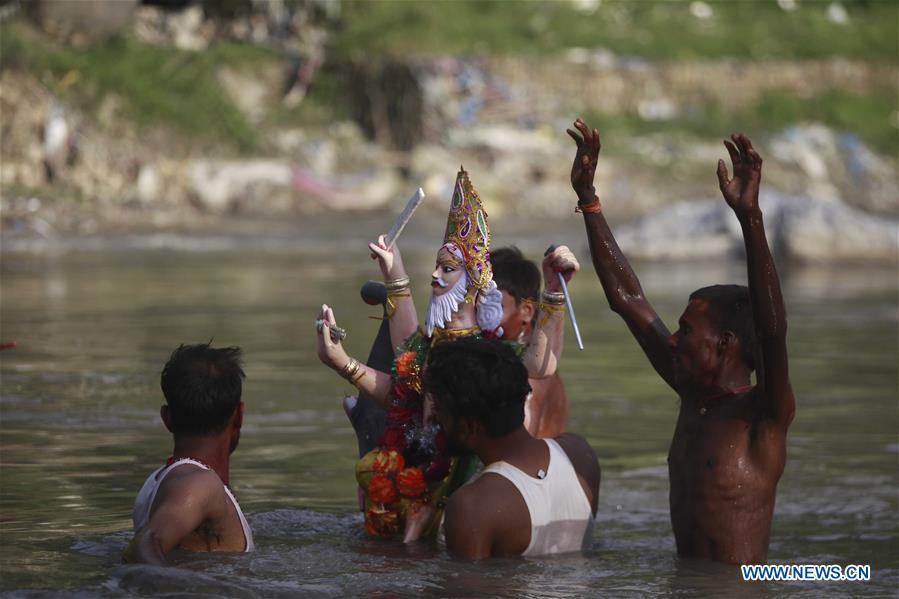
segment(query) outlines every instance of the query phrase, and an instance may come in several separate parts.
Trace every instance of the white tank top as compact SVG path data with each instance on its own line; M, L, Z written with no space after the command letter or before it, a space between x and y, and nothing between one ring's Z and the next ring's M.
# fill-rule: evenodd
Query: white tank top
M534 478L516 467L503 461L491 463L481 474L494 473L502 476L514 484L526 503L531 518L531 540L522 556L535 556L580 551L589 545L592 537L593 519L592 509L569 458L557 442L551 439L544 439L551 454L544 479Z
M134 504L133 515L133 523L135 532L139 531L149 523L150 511L154 501L160 485L168 474L177 467L186 464L191 464L206 470L211 470L208 466L190 458L181 458L169 465L156 469L147 479L140 490ZM242 527L245 539L245 552L250 552L254 550L254 543L251 529L236 499L228 487L222 484L227 496L235 508Z

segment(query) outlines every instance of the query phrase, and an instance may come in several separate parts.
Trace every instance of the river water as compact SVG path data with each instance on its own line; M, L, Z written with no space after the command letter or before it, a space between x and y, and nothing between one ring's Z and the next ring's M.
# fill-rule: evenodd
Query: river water
M587 350L578 352L569 331L561 369L571 403L571 429L585 436L597 450L604 470L593 546L587 554L551 559L505 559L470 565L452 560L437 546L404 546L367 539L355 508L355 438L339 404L350 387L317 361L312 322L322 301L334 305L339 323L349 330L348 353L364 358L377 326L376 311L360 302L358 288L378 273L359 240L332 242L285 247L213 243L200 252L149 247L173 245L166 242L55 252L3 252L0 341L17 340L18 347L0 353L0 588L3 592L124 596L152 594L254 596L514 596L519 597L691 595L744 596L892 595L899 584L899 400L896 272L855 267L825 270L782 269L790 326L791 373L798 404L772 527L769 563L871 564L871 582L813 583L743 583L737 568L676 558L668 514L666 454L677 412L677 400L654 374L620 320L608 310L582 243L572 245L586 267L571 286ZM174 555L180 569L120 565L120 555L130 538L130 508L142 480L170 454L170 440L159 418L158 371L179 342L201 342L213 338L216 344L240 345L245 351L245 427L232 463L231 481L254 530L258 551L250 555ZM646 291L667 323L674 324L690 290L708 283L745 281L744 266L734 261L700 265L638 265ZM405 256L420 313L425 304L434 249L421 242ZM532 239L520 244L533 257L546 246Z

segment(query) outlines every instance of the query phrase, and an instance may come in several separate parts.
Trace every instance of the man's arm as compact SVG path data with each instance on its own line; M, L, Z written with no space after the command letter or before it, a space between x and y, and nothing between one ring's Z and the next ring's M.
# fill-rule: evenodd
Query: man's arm
M622 317L653 366L666 383L674 388L673 364L668 340L671 334L646 298L638 279L619 247L601 210L593 182L601 144L596 129L590 130L579 118L574 125L581 135L570 129L566 131L577 143L577 151L572 168L571 183L579 198L578 205L583 214L593 265L604 290L611 309Z
M131 563L145 563L164 566L169 564L164 556L180 544L182 540L194 531L205 521L214 515L221 501L222 487L216 475L211 472L199 471L188 475L191 479L189 485L182 477L179 484L167 484L168 480L163 483L154 502L153 512L147 525L139 531L126 549L123 557L124 561Z
M538 312L536 324L531 334L527 348L522 356L522 360L528 371L529 378L540 379L552 376L557 370L562 351L565 325L564 305L558 306L552 311L548 311L545 302L541 302L541 306ZM544 257L542 265L545 291L550 294L561 294L560 272L568 284L580 267L578 261L568 247L560 246Z
M778 275L766 238L762 213L758 204L762 159L752 146L751 141L744 134L734 135L724 143L731 157L734 177L729 179L725 162L719 159L717 173L721 191L727 203L734 211L741 225L747 257L749 290L758 349L757 377L766 405L767 415L785 432L792 421L795 411L795 401L789 378L786 342L786 324L785 308Z
M468 560L478 560L488 558L492 555L492 542L490 522L484 520L485 509L477 500L476 495L463 487L456 491L447 502L444 520L444 525L447 548L455 557Z

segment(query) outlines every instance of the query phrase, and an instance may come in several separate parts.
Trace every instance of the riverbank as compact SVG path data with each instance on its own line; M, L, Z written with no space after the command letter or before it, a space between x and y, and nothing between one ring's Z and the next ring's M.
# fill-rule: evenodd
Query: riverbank
M563 129L579 114L601 129L604 145L597 179L611 221L630 223L677 203L717 198L714 163L725 155L719 139L737 127L752 135L765 159L765 190L775 195L858 210L888 227L895 225L899 192L896 157L899 115L895 110L895 91L883 83L899 77L896 61L844 47L846 57L826 55L826 44L812 44L817 53L790 60L788 50L756 56L706 56L696 48L675 60L661 60L664 36L643 52L651 58L555 42L539 58L507 44L496 55L439 53L437 47L453 48L458 38L436 36L417 53L403 55L401 39L391 32L375 55L359 59L344 30L305 26L294 54L275 44L271 27L256 46L237 20L217 31L201 12L169 14L144 6L136 8L132 31L86 45L71 45L18 18L2 23L0 202L3 239L28 240L163 233L247 235L296 226L318 215L337 214L355 222L397 212L412 190L422 185L430 199L424 210L442 214L459 163L469 170L493 217L552 222L571 216L571 194L567 180L573 148ZM872 13L851 10L847 26L878 48ZM362 42L368 30L349 18L366 5L349 4L342 19ZM404 5L387 3L365 13L370 26ZM285 94L283 77L291 72L304 81ZM566 9L538 27L547 36ZM717 23L714 17L691 15L689 23ZM822 249L838 227L832 222L824 230ZM877 260L896 261L891 249Z

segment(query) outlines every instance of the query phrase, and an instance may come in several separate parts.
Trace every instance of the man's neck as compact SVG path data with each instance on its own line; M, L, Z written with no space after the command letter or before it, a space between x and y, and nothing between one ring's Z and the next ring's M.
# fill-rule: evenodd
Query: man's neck
M175 438L174 447L172 456L174 459L189 458L199 461L211 468L225 484L229 485L230 447L230 439L224 434L216 436L179 436Z
M686 389L683 398L684 399L696 402L708 402L726 398L747 391L751 386L751 373L744 368L739 372L720 373L710 384L702 385Z
M504 436L495 438L488 438L475 452L485 465L500 461L508 461L519 452L525 449L531 444L540 441L534 438L523 426Z

